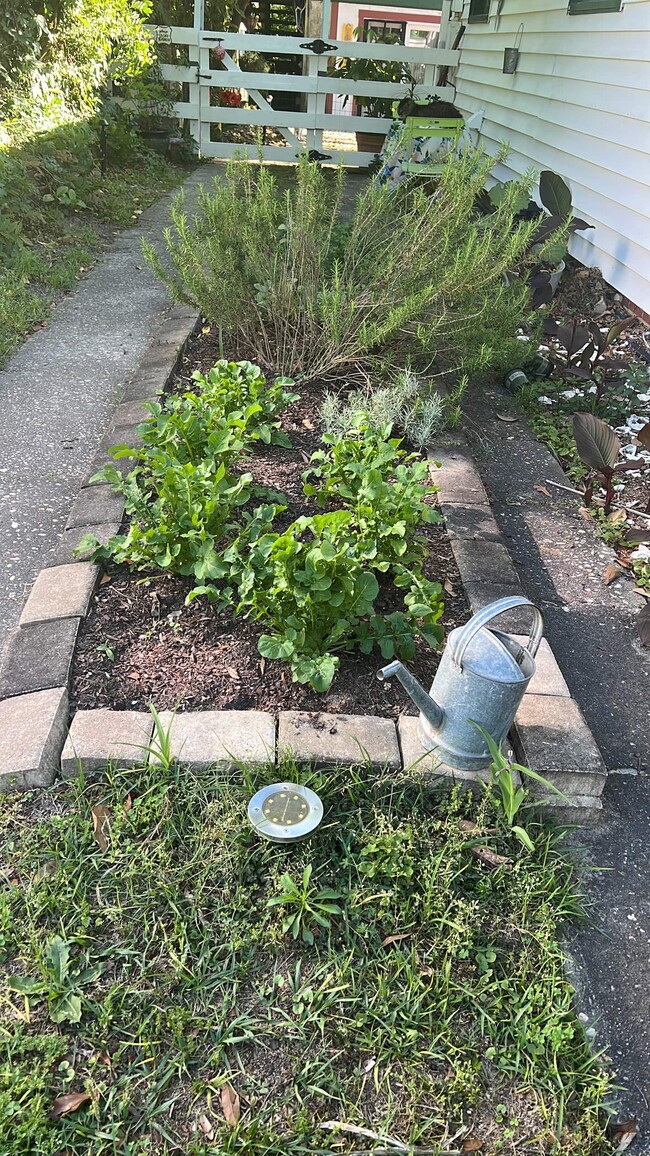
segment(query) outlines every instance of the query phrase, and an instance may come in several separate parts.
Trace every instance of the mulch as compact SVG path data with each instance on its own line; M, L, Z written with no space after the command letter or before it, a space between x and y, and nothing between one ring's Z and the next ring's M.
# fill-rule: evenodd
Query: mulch
M82 626L74 659L71 692L71 708L147 709L151 702L159 709L197 710L216 709L303 710L393 716L417 711L397 681L379 683L375 672L384 663L378 650L367 656L356 653L340 655L340 667L326 695L292 681L287 663L261 658L257 644L264 627L227 612L217 613L204 597L185 605L186 596L196 583L192 579L164 574L131 573L126 566L108 566ZM258 445L244 464L257 483L277 489L289 499L289 509L277 520L281 530L298 516L315 512L303 496L301 477L311 454L321 444L317 418L324 387L313 384L299 388L302 399L285 410L281 421L292 442L292 448ZM424 528L430 544L424 571L427 578L445 585L444 634L470 616L450 544L442 524ZM187 389L193 369L208 370L219 357L216 336L209 330L198 335L188 349L171 389ZM420 638L409 667L428 689L441 656ZM382 612L403 608L402 594L384 581L376 606Z

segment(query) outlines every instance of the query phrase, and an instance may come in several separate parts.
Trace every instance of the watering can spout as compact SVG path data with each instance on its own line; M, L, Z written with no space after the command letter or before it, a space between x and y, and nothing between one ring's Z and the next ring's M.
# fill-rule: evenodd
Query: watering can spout
M419 682L415 676L399 661L394 661L377 672L377 678L381 681L396 676L424 717L433 729L437 731L441 728L444 720L444 713L435 701Z

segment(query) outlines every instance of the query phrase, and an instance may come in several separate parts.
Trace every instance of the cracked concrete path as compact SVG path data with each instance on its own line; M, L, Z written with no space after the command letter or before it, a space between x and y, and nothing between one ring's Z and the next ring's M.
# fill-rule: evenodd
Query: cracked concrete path
M47 327L31 335L0 372L0 436L3 452L0 462L0 658L9 632L18 620L24 598L45 557L63 529L74 497L107 428L118 397L119 387L137 366L160 324L169 303L168 293L145 264L140 247L141 236L160 246L162 230L169 218L169 206L177 190L173 191L143 213L137 225L124 230L76 288L56 305ZM193 171L183 183L188 209L192 208L200 184L208 185L215 175L214 166L204 165Z

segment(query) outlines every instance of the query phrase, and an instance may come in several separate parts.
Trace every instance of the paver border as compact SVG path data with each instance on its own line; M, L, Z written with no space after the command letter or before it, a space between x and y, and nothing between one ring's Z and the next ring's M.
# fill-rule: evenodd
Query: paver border
M485 776L460 774L423 752L417 757L415 718L404 715L397 722L383 716L344 715L321 712L204 712L192 712L191 765L202 768L215 762L215 715L221 715L216 763L231 766L252 756L244 719L256 717L265 734L264 761L290 754L299 762L325 766L343 762L352 765L367 762L396 771L417 765L430 781L469 782ZM510 737L517 757L557 783L567 796L538 799L563 821L583 823L596 820L602 809L601 796L607 773L600 751L563 677L547 639L541 648L537 671ZM138 427L146 413L143 403L154 400L166 389L201 318L194 309L173 307L125 389L114 414L111 432L104 437L70 512L62 540L52 550L34 584L42 601L49 584L61 579L73 561L87 568L91 585L100 571L72 553L85 533L91 531L102 542L117 533L124 509L124 500L107 485L91 479L110 460L108 448L117 442L138 446ZM491 510L489 499L464 436L455 433L441 436L427 451L432 479L439 488L438 501L472 613L498 597L523 593L519 578ZM13 710L28 709L30 696L51 686L62 686L61 671L67 668L66 691L78 627L86 610L79 602L67 601L58 590L58 612L47 619L55 645L27 670L21 657L30 655L28 632L42 621L24 614L12 635L0 675L0 702L12 699ZM45 739L51 779L52 758L69 778L73 759L95 773L102 760L101 717L106 721L106 758L115 745L119 711L78 711L65 734L59 719ZM527 628L527 613L516 610L501 618L503 627L521 635ZM29 785L28 776L16 778L8 767L0 767L0 790ZM70 620L69 629L54 630L63 620ZM93 737L87 751L84 736Z

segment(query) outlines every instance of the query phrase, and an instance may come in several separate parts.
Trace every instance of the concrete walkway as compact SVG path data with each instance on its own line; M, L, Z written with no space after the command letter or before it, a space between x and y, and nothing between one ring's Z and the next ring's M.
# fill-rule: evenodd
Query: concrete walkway
M643 603L625 579L606 586L602 577L613 551L597 540L590 525L579 514L576 500L546 481L568 484L558 464L534 437L522 416L516 424L499 421L496 413L511 409L510 399L502 390L476 392L467 405L467 432L481 474L492 499L494 513L528 596L543 609L546 633L572 694L584 713L611 774L603 796L604 813L599 827L575 832L588 864L597 869L586 876L590 916L571 942L581 1002L596 1030L595 1045L609 1054L621 1087L621 1118L638 1115L641 1134L633 1149L637 1156L650 1156L650 861L647 832L650 824L650 651L641 647L634 624Z
M0 372L0 437L3 450L0 466L0 657L4 651L9 630L16 624L24 598L45 557L63 529L73 499L107 428L119 394L119 387L138 364L160 324L169 301L166 290L146 266L139 246L142 235L159 246L175 190L142 214L138 226L124 230L76 289L56 306L48 326L31 336ZM202 166L190 174L184 184L188 208L192 207L200 183L207 185L216 173L213 167Z

